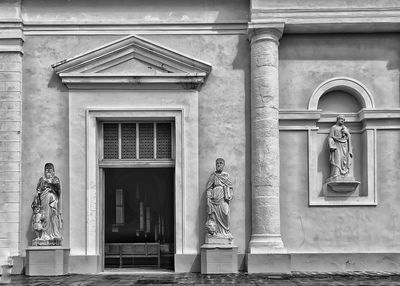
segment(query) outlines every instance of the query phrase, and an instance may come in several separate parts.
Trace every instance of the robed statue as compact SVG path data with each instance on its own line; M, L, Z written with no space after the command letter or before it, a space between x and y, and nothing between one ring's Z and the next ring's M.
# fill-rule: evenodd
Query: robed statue
M225 160L219 157L216 161L216 171L211 174L207 182L206 187L207 210L206 235L206 243L212 242L213 243L230 243L233 238L230 229L230 202L233 198L233 186L228 173L223 171L225 164Z
M344 125L345 119L344 115L338 115L336 124L331 127L330 132L328 138L328 144L330 156L330 159L329 159L331 167L330 176L327 180L332 181L348 176L350 171L350 167L352 163L353 156L351 144L351 136L348 128Z
M50 245L57 246L61 245L62 237L61 233L62 225L62 215L60 209L60 197L61 193L60 180L55 174L54 164L50 163L46 163L44 169L44 175L39 180L33 202L31 206L33 211L32 226L35 232L36 236L32 243L35 246L45 246Z

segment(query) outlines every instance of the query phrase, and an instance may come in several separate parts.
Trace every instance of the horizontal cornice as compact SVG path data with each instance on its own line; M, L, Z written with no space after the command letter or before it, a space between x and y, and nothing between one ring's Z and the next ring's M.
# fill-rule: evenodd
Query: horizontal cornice
M110 23L105 24L93 23L76 23L54 22L25 22L23 28L24 33L27 35L114 35L121 36L135 34L144 35L153 34L157 35L162 34L190 35L195 34L247 34L247 21L245 22L213 23L128 23L124 24Z
M400 7L379 7L374 8L331 8L281 9L253 9L251 12L251 22L256 23L266 21L273 23L285 23L285 33L351 33L392 32L396 32L400 31Z
M106 74L62 74L61 72L60 76L64 84L66 84L69 89L90 89L94 90L99 89L142 89L163 90L168 89L177 90L181 89L194 90L198 90L205 81L206 73L176 73L152 75L140 75L136 74L132 75Z

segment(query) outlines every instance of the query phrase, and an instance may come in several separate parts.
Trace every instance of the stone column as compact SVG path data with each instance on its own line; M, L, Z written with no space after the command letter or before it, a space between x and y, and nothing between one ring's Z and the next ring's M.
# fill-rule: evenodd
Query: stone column
M280 223L280 204L279 199L280 177L279 134L279 91L278 68L278 50L279 40L282 35L284 25L276 27L255 27L250 30L251 50L251 108L252 170L252 232L249 247L249 253L255 254L260 253L282 253L286 252L281 238Z

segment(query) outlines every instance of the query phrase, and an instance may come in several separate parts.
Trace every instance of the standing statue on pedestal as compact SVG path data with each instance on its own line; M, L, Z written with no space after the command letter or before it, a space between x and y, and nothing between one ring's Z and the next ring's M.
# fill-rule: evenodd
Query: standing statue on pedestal
M345 119L344 115L338 115L336 124L331 127L328 139L328 142L330 154L330 161L331 169L330 176L328 180L335 180L341 177L345 177L349 175L351 165L353 156L352 152L351 141L351 136L348 128L344 125Z
M208 215L206 225L206 243L213 243L230 244L233 238L230 229L230 209L229 204L233 197L233 190L232 183L227 172L222 172L225 165L225 160L219 157L216 161L216 171L211 174L206 185L207 211Z
M348 128L344 125L345 119L344 115L338 115L336 124L331 127L328 139L328 145L330 156L329 160L331 169L330 170L330 175L323 188L327 191L332 191L338 193L347 193L354 192L361 182L355 180L355 178L350 176L352 164L353 156L351 140L351 136Z
M62 217L59 208L59 203L61 192L59 178L55 174L54 165L51 163L46 163L44 169L44 176L39 179L34 200L31 206L33 211L32 225L35 232L36 236L32 243L35 246L57 246L61 245L62 238L61 234L62 222Z

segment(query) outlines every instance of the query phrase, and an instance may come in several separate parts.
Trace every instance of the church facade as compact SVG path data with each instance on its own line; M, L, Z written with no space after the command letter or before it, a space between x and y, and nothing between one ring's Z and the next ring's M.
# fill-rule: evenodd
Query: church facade
M234 271L256 273L302 271L397 271L400 264L400 192L400 76L400 7L396 1L323 1L233 0L184 2L180 1L81 1L45 0L35 1L8 0L0 2L0 265L13 262L12 272L34 271L35 263L26 258L42 247L59 249L62 262L60 273L99 273L111 268L151 265L179 272L200 272L204 263L202 249L209 231L210 208L219 213L214 219L222 218L229 242L236 247ZM223 178L220 189L211 181L217 158L222 158L230 180ZM45 187L46 172L55 173L60 182L56 190ZM52 207L47 215L38 209L40 197ZM61 235L50 239L46 237L60 228ZM218 188L222 197L209 194ZM51 241L54 245L41 245L42 241Z

